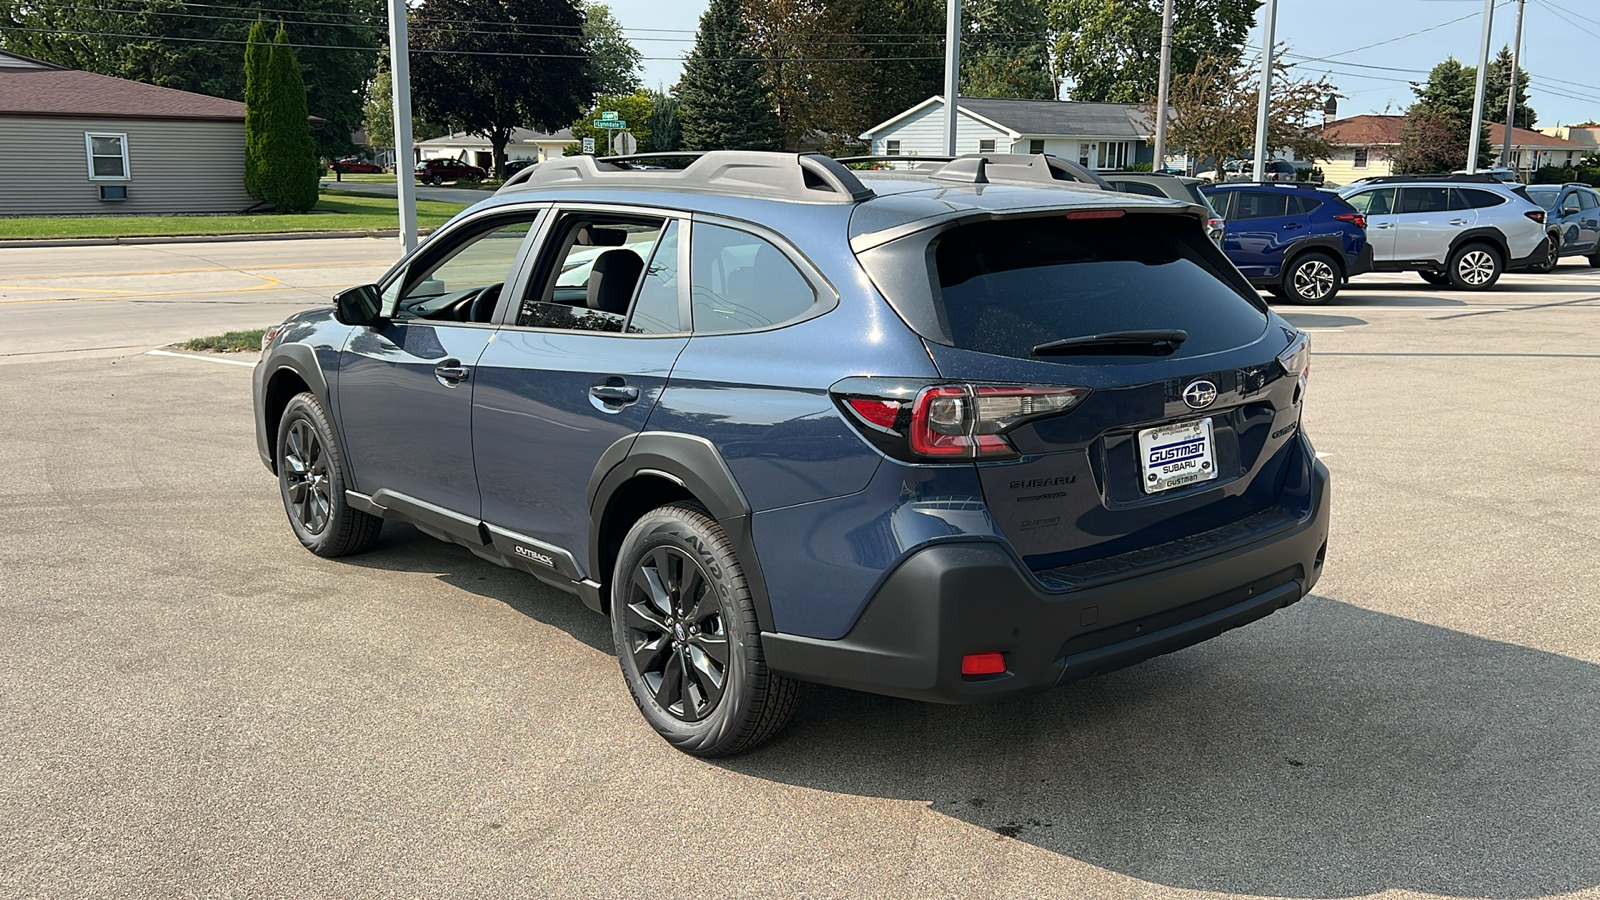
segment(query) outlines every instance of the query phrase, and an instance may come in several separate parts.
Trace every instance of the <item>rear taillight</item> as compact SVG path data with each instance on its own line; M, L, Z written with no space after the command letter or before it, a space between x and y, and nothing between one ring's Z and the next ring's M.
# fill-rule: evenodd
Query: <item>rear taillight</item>
M1308 335L1304 332L1296 332L1289 346L1276 358L1287 376L1297 378L1296 388L1293 402L1297 404L1302 402L1309 377L1309 371L1311 363L1311 353Z
M1334 217L1340 221L1351 223L1363 229L1367 228L1367 221L1365 216L1356 212L1355 214L1339 214Z
M1545 210L1528 210L1523 214L1528 218L1533 221L1540 224L1544 224L1546 220L1546 215Z
M1088 388L1035 385L948 383L929 384L909 379L850 378L833 386L832 393L864 436L891 456L910 461L953 461L1017 457L1018 451L1005 435L1026 422L1064 413L1078 406L1089 393Z

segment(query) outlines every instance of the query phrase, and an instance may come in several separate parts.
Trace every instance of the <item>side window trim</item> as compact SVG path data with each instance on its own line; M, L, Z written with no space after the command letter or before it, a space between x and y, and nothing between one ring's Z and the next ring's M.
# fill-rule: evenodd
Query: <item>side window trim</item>
M750 222L720 215L697 212L692 214L692 222L713 225L749 234L766 241L779 251L795 268L817 296L811 309L803 315L764 327L713 333L717 335L758 333L784 328L824 315L837 307L840 295L832 284L810 260L786 239L772 230ZM685 315L690 315L689 309L693 297L685 295L682 301L685 305ZM683 281L692 281L692 269L684 269L690 276ZM692 250L692 228L691 240L685 243ZM686 319L693 329L692 319Z
M546 243L558 234L558 222L569 213L608 214L663 219L663 235L669 222L677 221L679 230L678 262L681 274L687 272L691 218L689 213L665 208L604 203L558 202L545 204L545 211L534 243L524 249L515 292L503 291L495 320L499 328L520 332L577 333L569 329L537 327L517 324L518 313L533 278L537 275L540 257L550 249ZM690 333L688 278L680 274L678 292L681 330L670 334L633 334L622 332L580 332L585 334L632 339L682 338ZM627 317L631 318L644 283L642 275L630 299Z

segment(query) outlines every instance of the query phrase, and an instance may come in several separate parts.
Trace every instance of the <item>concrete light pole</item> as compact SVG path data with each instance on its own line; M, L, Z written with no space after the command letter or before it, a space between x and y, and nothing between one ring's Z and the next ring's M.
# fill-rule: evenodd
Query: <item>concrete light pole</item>
M1155 128L1153 170L1159 172L1164 168L1166 157L1166 144L1167 114L1169 99L1170 64L1173 29L1173 0L1164 0L1158 91Z
M1486 77L1491 39L1493 11L1495 0L1485 0L1479 61L1476 77L1473 112L1471 127L1469 134L1466 170L1469 174L1477 172L1479 142L1482 131L1485 100Z
M413 150L413 132L410 95L407 28L407 8L405 0L388 0L393 115L394 119L395 163L400 238L404 253L412 252L418 242Z
M961 27L961 0L947 0L947 16L945 82L945 155L956 156L960 45Z
M1265 180L1265 158L1268 151L1269 110L1274 51L1277 0L1266 0L1263 32L1262 67L1254 152L1253 180L1258 183ZM1220 179L1226 180L1225 161L1216 160L1216 170Z

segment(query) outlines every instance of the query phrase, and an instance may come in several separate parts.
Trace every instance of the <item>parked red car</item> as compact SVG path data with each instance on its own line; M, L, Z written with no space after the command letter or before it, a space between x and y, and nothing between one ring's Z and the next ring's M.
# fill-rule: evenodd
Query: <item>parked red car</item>
M420 181L436 185L449 181L465 180L476 183L487 177L487 172L483 169L455 159L431 159L419 163L415 169L415 176Z
M331 163L329 167L329 172L341 171L345 174L377 174L385 172L384 167L376 163L352 158L344 158Z

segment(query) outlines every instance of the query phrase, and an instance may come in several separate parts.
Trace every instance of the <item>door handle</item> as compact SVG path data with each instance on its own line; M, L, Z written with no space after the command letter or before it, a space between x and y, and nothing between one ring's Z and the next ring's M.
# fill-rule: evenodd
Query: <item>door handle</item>
M1458 226L1467 224L1467 220L1463 219L1453 219L1449 221L1449 224Z
M612 404L625 404L635 402L640 398L640 392L638 388L629 384L596 384L590 388L590 395L603 403Z
M1393 223L1384 223L1372 226L1377 229L1389 229L1393 227Z
M464 366L456 359L446 359L435 367L434 374L441 383L448 387L455 387L462 381L468 378L470 370Z
M1287 223L1282 226L1284 230L1299 230L1304 227L1299 223L1290 222L1292 223Z

